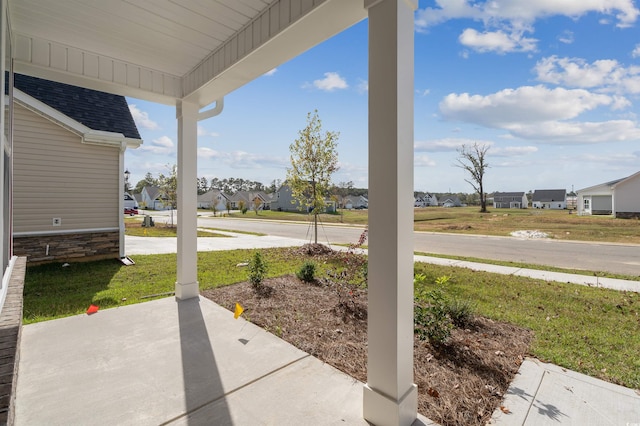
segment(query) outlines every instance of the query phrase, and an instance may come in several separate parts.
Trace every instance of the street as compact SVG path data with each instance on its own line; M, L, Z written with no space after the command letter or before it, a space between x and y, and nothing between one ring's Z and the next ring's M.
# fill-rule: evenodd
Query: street
M524 263L594 271L604 271L635 276L640 275L640 245L627 245L612 243L600 243L562 241L547 239L519 239L511 237L504 237L415 232L414 251L432 254L450 255ZM205 227L254 232L283 237L310 240L313 234L312 224L249 219L198 217L198 226ZM361 235L363 228L344 225L322 224L318 233L319 242L336 244L355 243ZM162 221L168 220L169 212L148 212L156 219Z

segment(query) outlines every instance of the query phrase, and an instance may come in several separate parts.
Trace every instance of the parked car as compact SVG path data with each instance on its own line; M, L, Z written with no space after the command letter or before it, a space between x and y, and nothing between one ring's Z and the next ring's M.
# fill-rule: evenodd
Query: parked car
M127 214L131 216L139 214L138 213L138 209L136 208L126 208L125 206L124 211L125 216Z

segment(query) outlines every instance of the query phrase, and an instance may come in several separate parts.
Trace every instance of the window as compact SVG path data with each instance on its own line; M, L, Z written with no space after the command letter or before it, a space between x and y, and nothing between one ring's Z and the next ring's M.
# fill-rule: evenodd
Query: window
M587 211L590 210L590 199L586 198L583 201L583 210Z

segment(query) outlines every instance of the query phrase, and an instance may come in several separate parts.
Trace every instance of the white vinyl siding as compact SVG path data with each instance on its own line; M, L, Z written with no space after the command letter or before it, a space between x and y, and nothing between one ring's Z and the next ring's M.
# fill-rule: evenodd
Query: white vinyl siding
M119 210L119 148L82 144L80 136L16 104L14 120L14 232L58 232L66 230L81 230L118 228ZM52 226L53 218L61 218L61 226Z
M630 179L617 185L615 189L615 212L640 212L640 176L638 176L633 179Z

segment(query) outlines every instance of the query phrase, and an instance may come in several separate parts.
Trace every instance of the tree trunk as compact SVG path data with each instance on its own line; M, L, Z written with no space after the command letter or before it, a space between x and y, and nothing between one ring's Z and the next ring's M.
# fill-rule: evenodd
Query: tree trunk
M314 231L315 237L315 244L319 243L318 242L318 216L317 212L314 211L314 227L315 233Z

